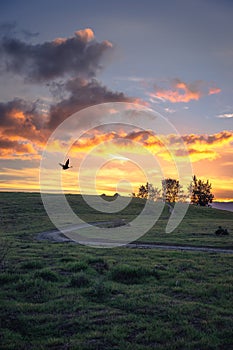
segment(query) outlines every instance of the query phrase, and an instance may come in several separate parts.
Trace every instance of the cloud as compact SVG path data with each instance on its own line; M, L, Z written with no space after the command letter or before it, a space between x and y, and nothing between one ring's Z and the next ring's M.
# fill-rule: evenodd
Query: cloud
M217 118L228 119L229 119L233 118L233 113L223 113L225 114L221 114L217 115Z
M10 137L16 139L24 139L34 141L43 144L47 139L50 133L62 122L68 117L74 113L85 108L96 104L110 102L139 102L135 99L127 96L120 92L114 92L108 89L97 81L93 79L87 80L79 78L75 78L67 81L67 82L58 84L53 93L56 94L55 90L59 90L58 95L61 89L66 97L60 101L51 105L48 111L42 111L40 107L41 101L30 102L22 99L15 99L4 103L0 103L0 136ZM80 127L87 126L90 121L86 117L85 121L80 119Z
M155 98L164 102L168 101L172 103L186 103L193 100L198 100L202 97L206 95L210 95L220 93L221 89L214 87L209 87L206 92L206 83L202 81L195 81L192 83L186 83L178 79L173 79L170 83L171 86L168 88L161 88L154 84L154 91L149 94L151 98Z
M68 94L68 97L57 103L52 105L50 109L50 113L49 120L47 126L51 131L56 127L62 122L69 116L78 111L84 108L94 105L102 103L113 102L137 102L137 100L133 98L127 96L121 92L114 92L110 90L94 79L87 80L78 78L68 80L65 84L58 84L58 90L63 89L64 94ZM85 120L80 120L80 126L87 125L91 121L87 119Z
M119 132L109 132L103 133L99 130L86 135L83 139L79 140L74 146L80 151L85 152L99 144L109 141L120 148L127 149L132 152L134 147L136 151L140 151L134 143L135 142L140 144L158 157L165 160L170 160L172 156L168 153L171 151L178 157L187 157L188 152L192 162L197 162L201 160L211 160L220 158L223 151L231 150L233 139L233 133L228 131L224 131L211 135L202 134L202 135L193 134L187 135L183 135L182 137L186 150L180 140L181 136L171 134L165 136L161 135L157 135L150 131L142 130L137 130L129 132L128 133L122 130Z
M170 113L171 114L176 112L176 110L166 107L165 109L164 107L165 112Z
M100 61L106 51L112 48L112 44L108 41L104 41L100 43L95 40L94 33L89 27L75 32L74 36L67 38L57 38L52 41L34 45L10 36L4 36L0 42L0 63L5 63L5 69L23 76L30 81L35 82L39 82L50 81L54 79L63 77L68 74L72 74L76 76L89 77L94 77L102 67Z
M233 139L233 133L229 131L223 131L218 133L210 135L205 134L197 135L195 134L183 135L182 138L186 147L192 163L198 162L202 160L208 161L217 159L221 158L223 153L226 153L228 149L231 151ZM181 157L185 156L186 152L178 147L177 139L177 135L171 135L168 137L169 141L170 147L174 148L176 156Z
M40 142L44 142L46 139L46 133L44 129L45 121L45 116L37 110L37 102L29 102L22 99L15 99L5 103L0 103L0 137L10 137L15 140L16 139L23 139Z
M16 99L4 103L0 103L0 136L1 140L0 145L0 154L3 158L16 159L24 154L33 159L42 152L44 146L52 131L62 122L68 117L74 113L86 107L105 102L137 102L137 101L122 94L124 93L114 92L101 85L98 81L92 79L88 80L77 78L59 84L58 89L62 89L68 96L57 103L51 105L49 111L43 111L40 107L41 101L30 102L22 99ZM90 118L81 119L77 121L77 127L84 128L89 127L93 117L90 114ZM91 140L96 144L98 140Z
M221 92L221 89L219 88L213 87L209 89L208 95L210 95L217 94Z
M22 159L38 159L39 157L38 153L34 146L31 142L25 142L13 140L5 138L0 140L0 156L6 158L6 157L9 159L13 158L14 159L19 157Z
M94 40L94 32L89 28L85 28L87 29L77 31L76 30L75 35L80 38L83 42L87 42L86 43L91 41Z
M26 40L29 39L37 37L40 34L37 32L32 32L26 29L19 29L16 21L6 21L0 23L0 36L5 37L3 36L11 37L19 35L19 36L23 36Z
M6 22L1 22L0 25L0 34L4 36L5 35L10 35L14 34L15 35L17 31L16 32L17 24L15 21L4 21Z
M187 135L182 136L182 137L184 141L187 145L191 145L195 144L202 145L208 145L217 146L221 145L225 143L228 143L233 141L233 133L230 131L223 131L218 133L210 135L206 134L198 135L193 134Z
M36 108L36 103L30 103L20 99L16 99L5 103L0 103L0 155L2 159L38 159L43 149L43 147L49 134L49 132L43 128L44 122L43 115L38 112Z

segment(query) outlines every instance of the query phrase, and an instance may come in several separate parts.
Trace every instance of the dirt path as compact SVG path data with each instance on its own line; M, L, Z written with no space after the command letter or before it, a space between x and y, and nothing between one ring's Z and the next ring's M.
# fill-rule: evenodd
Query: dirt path
M168 244L134 243L129 243L124 246L132 249L156 249L165 250L188 251L205 252L212 253L216 253L233 254L233 249L228 249L213 247L214 248L203 246L200 247L196 246L174 245ZM40 233L36 236L37 240L42 241L44 240L49 241L56 243L63 243L65 242L70 243L79 244L79 242L72 240L65 235L65 233L71 232L74 230L80 229L88 226L88 224L82 224L70 226L63 230L64 234L57 230L53 230ZM95 246L100 246L100 242L91 241L92 246L97 245ZM92 225L97 225L101 223L92 223ZM104 246L108 246L105 243ZM85 244L85 242L82 243ZM115 245L118 246L118 244ZM111 245L112 247L112 242Z

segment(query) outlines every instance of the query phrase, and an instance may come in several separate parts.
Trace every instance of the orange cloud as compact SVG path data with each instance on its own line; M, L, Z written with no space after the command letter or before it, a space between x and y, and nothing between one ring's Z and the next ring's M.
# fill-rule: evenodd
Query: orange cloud
M152 175L154 184L160 188L161 182L161 170L166 176L178 177L174 164L187 155L186 150L180 146L179 136L175 135L156 135L149 131L136 130L133 132L127 132L123 130L106 132L102 130L97 130L92 134L87 134L77 142L74 145L70 151L70 156L73 167L69 172L62 173L63 185L64 190L70 192L79 192L79 184L77 180L77 173L84 156L88 154L98 145L97 151L93 151L93 156L99 157L100 156L107 160L99 171L92 168L95 164L94 157L90 167L84 169L84 175L86 180L85 191L87 194L89 184L96 176L96 189L99 194L104 193L111 194L116 192L119 181L123 179L128 179L132 185L133 191L137 191L139 185L143 183L145 179L143 169L151 169L151 164L150 159L146 157L147 150L154 155L158 165L152 167L154 171ZM210 179L213 185L213 191L217 199L230 198L231 194L232 178L232 153L233 133L229 131L223 131L212 135L203 134L199 135L195 134L183 135L183 140L189 154L190 159L192 163L194 172L197 176ZM8 168L9 181L1 188L5 189L16 190L20 188L39 190L39 185L36 181L37 172L31 172L26 169L15 171ZM29 150L30 144L20 144L16 141L11 141L4 138L0 144L0 146L6 155L12 148L19 156L27 151L32 155L34 151L33 147ZM53 189L53 173L59 171L58 164L52 164L50 169L48 170L51 181L49 184ZM138 169L132 159L139 160L144 167ZM55 150L62 153L62 149L64 145L57 143ZM6 173L3 167L0 175L5 179ZM121 192L127 195L128 188L127 187ZM174 160L169 152L172 151L175 156ZM186 188L186 183L182 183L185 190ZM166 146L162 143L166 141ZM188 184L191 179L187 179Z
M28 142L24 142L16 141L8 139L1 139L0 142L0 155L2 158L13 159L17 158L24 159L30 159L39 158L38 152L35 148L33 144Z
M205 91L205 85L207 84L202 81L196 81L192 83L186 83L178 79L174 79L171 83L171 88L165 89L167 88L159 88L158 86L154 86L154 92L150 93L150 97L158 99L164 101L168 101L172 103L188 102L192 100L199 100L202 96L206 95L210 95L219 93L222 90L214 86L209 88L208 92Z
M222 152L228 150L226 149L231 149L231 144L233 141L233 133L229 131L223 131L218 133L210 135L204 134L199 135L195 134L183 135L182 138L187 149L192 163L197 162L204 159L210 161L221 157ZM176 155L180 158L186 154L183 150L178 148L176 143L178 139L176 135L169 135L168 137L170 146L174 147Z
M221 89L219 88L210 88L209 91L208 95L210 95L217 94L221 92Z
M86 43L91 41L94 40L94 33L92 29L88 28L85 29L76 31L75 34L78 37L84 42Z
M148 130L137 130L128 133L122 130L118 132L110 132L104 133L101 131L96 131L91 135L87 135L74 143L71 152L73 154L89 152L96 146L102 144L102 147L98 151L102 153L109 153L113 154L122 150L130 152L133 154L143 154L143 148L146 149L160 159L170 162L172 161L172 154L176 156L176 161L185 157L189 154L192 162L197 162L204 159L209 160L213 160L219 158L224 147L226 149L230 148L233 141L233 133L229 131L224 131L212 135L202 134L199 135L195 134L183 135L182 137L177 135L157 135ZM143 147L139 148L140 143ZM62 145L59 147L62 149Z
M68 40L65 38L57 38L55 39L51 42L55 45L60 45L66 42Z
M142 130L138 129L132 130L119 128L115 131L109 131L103 128L90 131L74 143L69 153L73 167L69 172L62 173L65 191L78 192L77 172L83 158L93 150L93 156L104 157L107 165L98 171L97 193L106 193L116 192L116 185L120 179L129 177L132 181L133 190L136 191L140 183L142 183L144 178L128 160L132 157L135 161L140 160L149 170L151 165L147 153L154 155L157 166L150 169L156 171L153 176L156 186L160 186L161 178L161 171L167 176L177 177L176 164L184 159L188 153L196 175L215 179L214 185L218 190L218 195L221 199L221 188L225 194L231 179L233 132L225 131L213 134L188 134L182 136L184 147L180 141L181 136L176 135L157 135L150 130ZM7 113L7 119L3 113L0 128L0 157L10 160L24 159L23 160L38 159L45 143L45 138L39 135L46 130L38 128L33 124L37 117L19 108L8 108ZM39 185L36 173L19 169L18 173L8 168L9 180L1 189L39 190ZM57 140L51 147L51 152L59 152L63 155L64 144ZM53 171L59 171L58 163L53 163L49 171L48 178L53 179ZM89 167L86 171L87 179L97 175ZM2 171L2 179L7 178ZM53 188L52 179L49 185ZM99 145L96 151L93 149Z

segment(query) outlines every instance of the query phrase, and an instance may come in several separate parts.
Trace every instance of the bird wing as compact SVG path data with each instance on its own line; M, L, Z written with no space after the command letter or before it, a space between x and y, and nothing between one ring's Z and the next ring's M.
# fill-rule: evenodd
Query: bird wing
M69 159L68 159L65 164L66 167L68 167L69 163Z
M60 166L63 167L63 164L59 163Z

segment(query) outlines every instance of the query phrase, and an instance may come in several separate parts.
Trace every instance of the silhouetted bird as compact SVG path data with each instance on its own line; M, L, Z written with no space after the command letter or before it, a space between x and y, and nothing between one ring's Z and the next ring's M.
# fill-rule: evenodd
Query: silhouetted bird
M64 169L62 170L66 170L73 167L71 166L69 166L69 159L68 159L65 164L63 164L59 163L59 165Z

